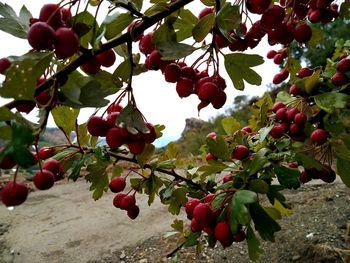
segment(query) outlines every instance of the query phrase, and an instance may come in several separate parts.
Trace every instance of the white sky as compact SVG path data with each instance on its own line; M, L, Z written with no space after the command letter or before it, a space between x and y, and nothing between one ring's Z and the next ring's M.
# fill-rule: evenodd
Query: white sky
M184 128L186 118L198 117L197 108L199 100L194 94L187 98L180 99L177 94L175 88L175 84L165 82L164 78L160 71L150 71L133 78L133 82L134 94L139 108L148 121L154 124L163 124L167 127L164 132L164 139L175 139L179 137ZM239 91L235 90L222 65L220 73L226 80L228 86L225 91L228 97L225 106L219 110L215 110L211 105L201 110L199 118L205 120L218 114L223 112L232 105L235 96L240 95L247 95L252 96L261 95L265 92L267 84L271 83L274 75L279 71L278 67L270 60L266 59L266 53L273 48L277 50L277 46L271 47L268 45L265 37L256 49L247 51L253 54L259 54L264 57L265 63L261 66L253 68L262 76L263 81L261 86L256 86L246 85L245 91ZM0 54L0 58L12 55L20 55L25 53L31 48L26 40L16 38L6 33L0 32L0 39L1 43ZM38 17L41 6L46 3L51 3L56 1L39 0L13 1L1 1L13 7L16 12L18 13L22 5L25 5L31 12L34 17ZM196 16L204 6L198 1L194 1L188 8L189 8ZM86 121L94 110L92 109L87 109L80 113L79 120L80 123ZM37 113L33 112L27 116L34 121ZM52 118L49 118L48 126L55 126ZM4 104L7 100L0 98L0 105ZM106 9L101 9L102 15ZM102 20L103 16L98 17Z

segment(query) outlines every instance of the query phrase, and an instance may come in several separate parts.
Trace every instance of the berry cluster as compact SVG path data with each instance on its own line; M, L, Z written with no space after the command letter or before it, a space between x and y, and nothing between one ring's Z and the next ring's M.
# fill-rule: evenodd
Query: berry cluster
M223 206L222 208L214 209L211 205L211 203L216 196L213 194L209 194L201 200L194 198L189 199L185 205L185 209L188 219L191 220L191 232L199 232L203 231L210 235L210 234L214 234L215 238L221 243L224 248L228 247L234 242L240 242L244 240L246 236L245 232L240 228L236 233L232 233L229 223L229 209L227 209ZM223 212L224 209L226 209L226 219L218 219L219 215Z
M63 178L64 172L63 168L62 167L58 161L54 159L47 159L41 166L41 170L37 172L36 172L33 178L33 182L36 188L40 190L45 190L49 189L54 185L55 181L61 180Z
M154 126L150 123L145 123L150 132L146 133L142 133L137 131L137 130L133 133L124 127L120 127L116 125L118 117L123 108L117 103L111 105L108 109L106 118L101 117L97 116L91 116L88 121L87 126L88 131L91 135L96 136L106 137L106 141L108 145L112 148L118 148L124 144L128 145L129 150L131 153L136 155L142 153L145 147L146 143L149 144L153 142L157 137L156 132Z
M111 180L109 186L110 190L114 193L116 193L113 200L113 205L117 208L119 208L123 210L126 210L129 217L129 218L134 219L139 215L139 208L136 204L136 199L134 194L130 194L120 193L125 189L126 185L126 179L123 177L116 177Z
M114 65L116 58L115 51L114 53L113 49L110 49L93 57L88 61L80 66L81 70L88 74L95 74L99 72L101 68L101 66L106 67L110 67Z
M336 177L336 173L333 170L329 165L321 165L321 169L319 170L315 168L304 169L301 173L299 177L300 182L304 183L304 184L312 180L313 179L320 179L325 182L327 183L331 183L335 181Z
M338 63L336 68L337 70L335 74L333 76L331 80L333 85L337 86L341 86L347 84L349 81L350 63L350 58L347 57L347 55L344 55Z

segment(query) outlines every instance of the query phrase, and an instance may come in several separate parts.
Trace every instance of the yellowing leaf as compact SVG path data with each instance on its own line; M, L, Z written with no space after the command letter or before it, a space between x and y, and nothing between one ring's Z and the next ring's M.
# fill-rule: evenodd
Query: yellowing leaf
M282 214L280 215L285 215L285 216L293 214L293 210L285 207L276 199L274 201L274 208L275 208Z

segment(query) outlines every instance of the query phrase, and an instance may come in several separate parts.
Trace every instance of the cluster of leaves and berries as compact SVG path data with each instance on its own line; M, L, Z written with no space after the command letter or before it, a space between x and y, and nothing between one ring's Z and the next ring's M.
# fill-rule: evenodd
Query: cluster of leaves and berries
M350 186L348 171L350 167L349 107L350 91L350 40L338 41L336 52L325 68L301 68L300 63L290 55L290 43L312 48L316 45L320 33L312 29L311 23L329 23L338 17L349 20L349 4L345 2L338 6L334 1L314 0L283 0L274 2L267 0L226 1L201 0L205 7L196 15L185 7L193 0L153 1L148 9L143 7L144 1L87 1L75 0L43 5L38 18L34 18L24 5L17 15L9 5L0 3L1 30L20 38L27 39L32 49L22 56L11 56L0 59L0 73L6 77L0 88L0 96L13 100L0 108L0 138L7 142L0 154L0 169L15 169L13 178L0 192L1 201L7 206L16 206L24 203L28 195L28 186L16 179L20 169L35 166L37 170L32 180L37 190L47 190L64 177L74 181L83 175L96 201L107 191L114 191L113 206L126 211L131 220L137 218L141 210L135 201L138 194L147 194L149 206L157 196L172 214L179 214L184 207L190 222L176 220L172 226L180 235L179 248L198 245L204 236L212 247L219 241L224 248L246 239L250 258L255 261L262 251L256 233L264 240L274 241L274 233L280 230L277 219L290 212L290 207L281 190L297 188L315 178L332 183L338 174L346 185ZM195 157L182 157L175 143L170 143L163 152L157 153L153 142L162 135L163 126L150 124L136 105L132 79L151 70L161 70L166 82L175 83L178 95L183 98L193 94L199 98L198 111L211 104L216 110L224 106L231 85L223 77L222 63L235 89L243 90L246 83L260 86L262 79L252 68L265 62L262 56L242 53L249 48L253 49L266 37L270 45L283 45L277 50L269 50L267 57L283 68L273 79L274 85L289 79L290 91L278 93L275 104L267 93L251 107L252 116L247 127L243 127L232 117L225 118L222 123L225 134L209 133L202 149L203 157L199 164ZM47 125L50 113L68 143L40 149L38 142ZM94 107L97 111L84 123L78 123L80 109ZM96 18L103 4L109 4L109 12L101 23ZM36 109L40 119L34 124L24 115ZM123 166L125 162L134 164L126 172ZM265 195L270 204L260 202ZM88 11L95 7L94 16Z

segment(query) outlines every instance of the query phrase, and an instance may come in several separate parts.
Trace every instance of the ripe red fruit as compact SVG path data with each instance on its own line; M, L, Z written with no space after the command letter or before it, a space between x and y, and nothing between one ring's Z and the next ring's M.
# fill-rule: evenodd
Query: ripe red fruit
M337 64L337 70L344 73L350 71L350 59L345 58L345 59L340 60ZM0 67L1 69L1 65Z
M276 102L272 107L272 111L276 113L279 109L284 108L286 107L284 103L280 102Z
M313 131L310 136L311 141L313 144L320 145L324 144L327 140L328 136L328 134L325 130L321 129L317 129Z
M218 90L218 91L211 101L212 106L216 109L219 109L224 106L225 103L227 98L226 94L223 90L219 89Z
M277 52L275 50L271 50L266 54L268 55L266 55L268 59L272 59L276 56L274 55L277 55Z
M117 208L120 208L120 204L123 198L127 196L125 193L117 193L114 197L113 201L113 205Z
M340 71L337 71L333 76L331 80L333 85L337 86L341 86L345 84L349 81L347 75Z
M211 82L207 82L199 86L198 95L199 99L203 101L210 102L215 97L219 90L219 89L216 84L215 84Z
M336 177L336 173L334 172L330 166L324 166L321 171L320 175L320 179L327 183L331 183L335 181Z
M298 114L300 111L296 108L289 108L286 113L287 119L290 121L294 121L294 119L297 113Z
M40 21L45 22L55 29L56 29L62 25L62 16L60 7L56 4L45 4L41 9L40 11L39 18Z
M180 98L186 97L190 96L193 92L194 87L194 83L193 80L186 78L180 78L177 83L176 86L176 90Z
M280 124L275 125L272 129L271 128L270 135L275 139L277 139L282 137L285 132L285 131L284 127Z
M106 120L105 121L102 117L96 116L91 116L88 121L87 126L88 131L91 135L96 136L106 136L107 133L110 127Z
M80 42L78 37L76 33L71 28L62 27L58 29L57 29L55 33L55 40L54 44L55 52L56 56L60 59L65 59L72 56L73 55L77 52L78 52L80 46Z
M298 168L299 164L299 163L295 161L296 162L289 163L288 166L290 168Z
M307 121L307 117L304 113L300 112L296 114L294 118L294 122L301 125L305 124Z
M6 184L6 185L2 190L0 193L0 198L3 204L8 207L15 206L22 204L27 198L28 194L28 189L27 187L24 183L11 181Z
M45 190L49 189L54 185L55 179L54 174L50 171L43 169L42 171L38 171L34 176L33 178L33 182L36 188L40 190Z
M207 203L200 203L194 208L193 213L193 217L200 225L205 226L209 225L212 220L212 211L209 204Z
M6 57L2 58L0 60L0 74L5 74L5 72L11 65L11 61Z
M136 205L127 210L127 214L129 218L133 220L136 219L139 214L140 210L138 206Z
M127 28L127 31L130 32L131 36L133 41L136 42L142 39L144 35L143 33L135 34L134 32L134 28L137 28L137 24L138 24L142 21L133 21L132 24L131 22Z
M299 181L304 184L312 180L312 179L306 171L302 171L299 177Z
M216 160L216 158L212 153L208 153L206 156L206 161L212 160Z
M320 9L309 9L308 16L309 21L313 23L321 22L320 21L322 17L322 14Z
M183 66L182 68L181 66L181 77L186 78L190 78L188 79L195 80L196 78L196 74L195 70L191 67L187 66Z
M29 43L35 50L39 51L48 49L52 49L55 39L55 32L53 28L46 23L44 22L38 22L34 24L29 28L29 29L27 37Z
M312 75L314 71L313 70L313 69L306 67L304 68L302 68L298 71L297 76L300 78L304 78Z
M116 127L114 128L109 129L106 135L106 141L110 148L117 148L124 144L125 143L125 139L122 132L121 128Z
M246 3L248 11L255 14L263 14L266 9L270 6L271 2L270 0L247 0Z
M62 20L65 24L67 26L71 25L70 24L70 21L72 17L72 14L69 8L61 8L61 12Z
M283 121L287 120L287 108L279 108L281 109L277 110L275 117L275 120L278 121L282 122Z
M252 133L252 129L248 126L244 127L241 129L241 131L243 134Z
M45 90L43 91L35 97L35 99L38 105L38 107L41 107L48 104L51 98L51 96L49 92L49 90Z
M16 164L16 162L9 156L4 156L2 160L1 158L0 165L0 169L12 169Z
M289 92L290 94L295 96L299 95L299 88L294 84L290 87Z
M233 177L231 173L227 173L229 174L224 175L223 179L223 183L227 183L228 182L233 181Z
M101 65L99 60L95 57L92 57L90 60L80 66L80 67L85 73L90 74L95 74L99 72L100 70Z
M219 49L227 47L230 43L230 41L226 39L226 37L219 33L217 34L215 34L215 41L214 39L215 44Z
M26 113L27 114L29 113L35 108L36 104L35 102L31 101L25 101L21 102L18 106L17 104L16 109L20 112Z
M223 246L229 243L233 238L232 232L231 231L230 226L227 222L223 221L221 222L220 222L216 225L214 233L217 240L219 240L223 245Z
M128 210L135 206L136 204L136 199L134 195L128 195L121 199L120 206L120 208L123 210Z
M192 218L191 223L191 230L193 233L198 232L200 232L202 229L201 225L197 222L195 218Z
M309 25L305 24L304 24L297 26L294 30L294 37L297 42L301 43L305 43L309 41L311 39L312 35L312 31Z
M150 32L142 37L139 43L139 47L140 51L141 52L146 55L150 54L154 51L156 47L155 46L152 42L153 32Z
M115 53L112 48L102 53L97 55L96 57L99 61L102 66L106 67L110 67L115 63L116 57Z
M207 8L202 9L198 16L199 20L200 19L209 14L214 13L215 9L214 11L214 8L210 7L205 7Z
M135 155L141 154L143 151L145 147L145 141L141 140L135 140L137 141L133 141L127 142L127 144L129 148L130 153L134 154Z
M111 180L109 184L109 188L112 192L116 193L120 192L124 190L126 186L126 181L124 177L116 177Z
M276 74L273 79L273 83L275 84L279 84L288 78L289 74L289 71L285 69L283 70L279 73Z
M107 113L117 112L121 112L123 109L123 108L119 103L115 103L111 105L110 105L107 110Z
M248 157L250 152L248 147L244 145L238 144L235 148L232 154L232 157L233 159L242 160Z
M152 70L156 70L160 69L160 67L162 63L161 56L158 50L156 49L150 53L145 62L145 65L147 69Z
M55 155L55 149L51 147L44 147L42 148L41 148L38 152L37 156L38 160L45 160Z
M175 63L171 63L167 65L164 70L164 76L166 81L171 83L175 83L180 79L181 73L181 68Z
M274 62L274 63L278 65L283 63L284 58L282 54L278 53L274 56L273 60Z
M48 159L50 160L46 160L42 165L42 169L44 169L50 171L54 176L56 181L61 179L64 173L63 169L60 165L59 161L58 161L54 159Z
M109 125L111 128L116 127L116 122L118 118L118 117L120 114L120 112L112 112L106 116L106 121Z
M142 138L145 142L149 144L153 142L157 139L157 135L156 131L154 127L151 123L146 123L147 128L150 130L149 133L146 133L142 134Z
M211 193L209 194L207 194L204 198L204 203L211 203L214 199L216 196L215 194Z
M233 237L234 242L243 242L241 241L245 240L246 236L245 232L243 230L239 230Z
M262 15L260 22L262 27L266 30L271 30L275 28L279 25L281 24L284 19L285 15L285 9L282 7L277 5L273 5L267 9Z
M194 208L200 203L201 203L199 199L195 198L192 198L188 200L185 206L185 210L188 218L191 219L192 219L193 215Z
M208 138L209 137L215 140L217 136L216 132L212 132L208 133L206 137Z
M289 128L290 134L293 135L297 135L301 133L303 128L300 124L294 123L292 123Z

